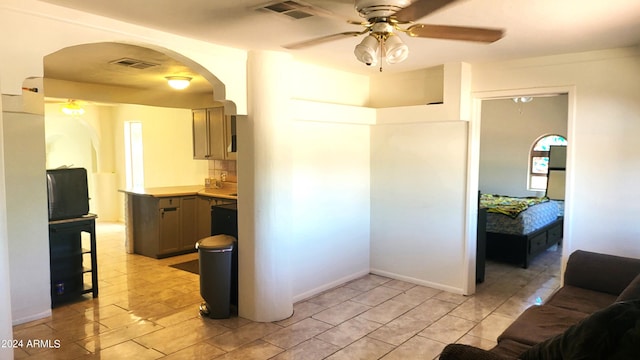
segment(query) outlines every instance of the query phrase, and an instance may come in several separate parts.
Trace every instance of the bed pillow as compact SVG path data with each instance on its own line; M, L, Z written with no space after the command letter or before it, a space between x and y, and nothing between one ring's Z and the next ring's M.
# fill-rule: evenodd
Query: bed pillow
M570 359L579 359L583 360L594 359L640 359L640 300L634 301L618 302L611 305L606 308L596 312L578 323L568 328L565 332L533 346L521 355L521 360Z
M634 279L623 291L618 297L616 301L620 301L639 300L640 298L640 273Z

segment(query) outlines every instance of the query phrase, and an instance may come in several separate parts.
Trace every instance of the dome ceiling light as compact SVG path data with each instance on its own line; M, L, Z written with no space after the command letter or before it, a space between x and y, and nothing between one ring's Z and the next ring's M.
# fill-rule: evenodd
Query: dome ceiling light
M186 88L190 85L191 77L177 76L169 76L165 78L167 81L169 86L177 90L181 90Z

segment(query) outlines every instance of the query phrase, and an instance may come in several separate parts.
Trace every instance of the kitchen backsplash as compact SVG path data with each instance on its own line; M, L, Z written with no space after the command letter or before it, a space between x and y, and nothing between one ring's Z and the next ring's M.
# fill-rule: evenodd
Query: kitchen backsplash
M209 177L213 178L217 180L221 180L222 173L226 173L226 182L237 182L237 175L236 160L209 160Z

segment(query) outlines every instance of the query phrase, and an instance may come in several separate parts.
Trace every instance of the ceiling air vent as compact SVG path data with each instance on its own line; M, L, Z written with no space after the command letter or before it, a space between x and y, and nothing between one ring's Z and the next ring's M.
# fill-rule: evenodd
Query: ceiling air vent
M311 5L305 4L301 2L295 1L283 1L279 2L271 3L260 7L256 10L261 10L285 16L291 19L296 19L296 20L305 18L310 17L315 15L314 10Z
M146 69L152 67L158 66L158 64L156 64L139 60L128 58L123 58L121 59L115 60L108 63L137 69Z

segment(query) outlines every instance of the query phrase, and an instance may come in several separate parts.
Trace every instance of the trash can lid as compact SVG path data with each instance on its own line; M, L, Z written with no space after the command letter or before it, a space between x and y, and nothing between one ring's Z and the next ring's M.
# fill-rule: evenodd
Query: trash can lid
M196 244L196 249L209 250L232 250L236 241L236 240L233 236L225 235L216 235L200 239Z

